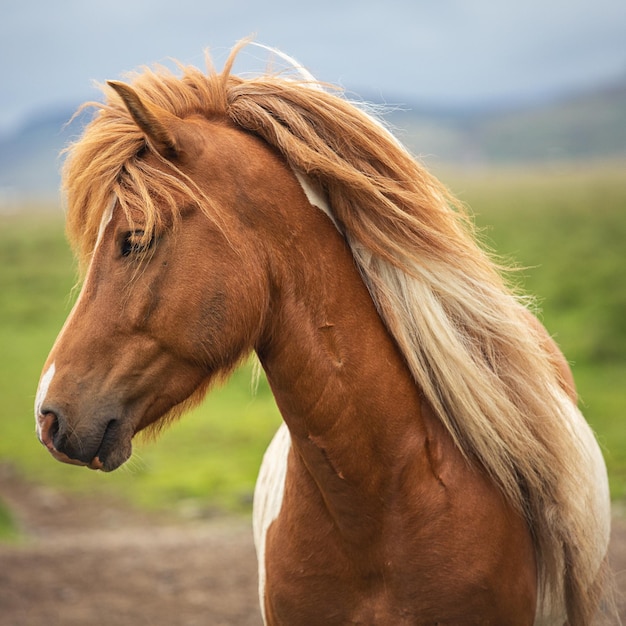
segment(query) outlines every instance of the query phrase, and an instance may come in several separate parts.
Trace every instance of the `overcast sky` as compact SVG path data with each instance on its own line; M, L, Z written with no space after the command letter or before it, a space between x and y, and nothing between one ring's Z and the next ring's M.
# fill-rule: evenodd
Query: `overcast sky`
M0 130L5 130L34 112L97 97L92 81L118 77L125 71L173 57L185 63L204 66L203 50L209 46L220 65L232 43L254 32L258 42L277 47L296 58L319 78L367 95L376 94L394 104L417 100L431 104L454 105L529 98L569 89L577 89L626 76L626 0L319 0L303 2L280 0L101 0L3 0L0 18L0 64L2 76L0 95ZM258 49L247 56L264 57ZM247 69L245 58L238 68Z

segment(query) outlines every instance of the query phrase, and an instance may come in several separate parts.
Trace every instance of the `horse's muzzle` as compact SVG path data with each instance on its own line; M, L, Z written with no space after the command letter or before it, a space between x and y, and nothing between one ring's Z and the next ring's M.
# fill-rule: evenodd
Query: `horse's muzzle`
M110 463L106 463L107 457L116 456L113 454L116 437L116 424L114 420L108 422L100 438L95 439L90 436L91 445L87 445L74 435L70 437L63 425L63 419L54 411L42 407L41 412L38 416L38 435L41 442L48 450L55 459L61 462L76 465L107 471L117 468L126 458L118 462L112 459Z

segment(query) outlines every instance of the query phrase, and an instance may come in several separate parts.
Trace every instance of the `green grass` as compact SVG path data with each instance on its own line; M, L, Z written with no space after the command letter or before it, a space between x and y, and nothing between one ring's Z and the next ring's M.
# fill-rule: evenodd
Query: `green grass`
M32 409L38 378L48 352L71 307L70 293L75 279L74 266L63 237L62 216L30 211L22 216L0 216L0 432L0 462L9 463L29 480L73 491L112 493L147 508L175 508L199 512L217 510L248 511L254 483L263 452L280 419L266 382L262 380L257 394L252 394L250 364L237 371L227 386L213 390L201 406L164 431L157 442L138 442L131 462L110 475L55 463L35 438ZM552 171L526 173L493 171L467 176L450 174L442 177L472 207L488 241L502 254L526 268L516 274L517 280L540 299L543 320L572 363L584 410L605 449L614 499L626 497L626 429L622 426L626 405L626 181L621 171L610 168L564 172Z
M0 501L0 541L6 542L7 541L12 541L18 539L19 533L9 508Z

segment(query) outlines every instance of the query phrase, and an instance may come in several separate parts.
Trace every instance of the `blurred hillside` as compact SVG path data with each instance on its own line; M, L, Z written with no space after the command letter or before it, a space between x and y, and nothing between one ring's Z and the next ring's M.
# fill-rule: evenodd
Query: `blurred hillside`
M72 119L77 106L60 107L31 117L17 130L0 137L0 207L17 201L30 200L46 200L55 197L59 190L62 160L61 153L68 143L77 139L90 116L88 111Z
M618 82L583 93L564 95L557 99L518 106L447 110L421 107L418 103L400 104L397 108L389 107L385 117L397 134L413 153L423 158L429 165L444 164L460 166L510 165L543 162L586 160L608 160L626 157L626 78ZM89 115L85 113L68 124L75 108L71 106L32 116L17 130L0 137L0 207L16 200L51 198L58 192L61 161L60 152L67 143L78 136Z
M626 157L626 77L621 81L586 92L563 95L558 98L528 105L480 109L469 111L421 111L417 108L393 112L387 117L412 152L430 161L464 165L520 164L542 162L595 160L600 161Z

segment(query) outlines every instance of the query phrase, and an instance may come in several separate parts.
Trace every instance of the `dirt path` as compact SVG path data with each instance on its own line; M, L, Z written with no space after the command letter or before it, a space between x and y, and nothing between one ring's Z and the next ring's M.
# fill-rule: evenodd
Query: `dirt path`
M139 513L119 503L73 498L52 490L34 486L0 475L0 497L11 509L30 540L16 545L0 544L0 626L191 626L202 625L259 626L261 622L257 597L256 561L249 520L227 518L192 522Z
M6 471L0 473L0 499L9 505L29 540L16 545L0 543L0 626L189 626L202 625L257 626L261 624L257 601L256 564L250 526L247 520L226 518L194 523L136 512L119 503L69 497L53 490L26 484ZM621 591L626 593L626 523L621 517L615 520L611 552ZM626 606L625 602L621 608L626 624Z

